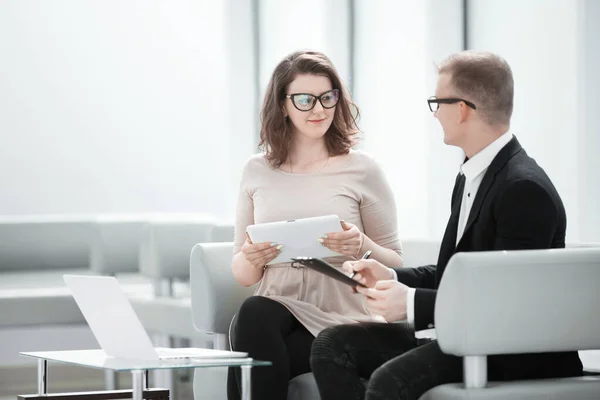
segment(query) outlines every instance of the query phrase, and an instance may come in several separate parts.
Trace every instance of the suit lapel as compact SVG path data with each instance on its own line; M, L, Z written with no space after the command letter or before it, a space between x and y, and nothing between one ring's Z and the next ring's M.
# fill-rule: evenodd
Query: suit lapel
M478 189L471 209L468 218L461 241L477 219L481 210L482 205L490 190L494 184L497 174L513 156L519 152L522 148L517 139L513 137L504 148L501 149L488 168Z

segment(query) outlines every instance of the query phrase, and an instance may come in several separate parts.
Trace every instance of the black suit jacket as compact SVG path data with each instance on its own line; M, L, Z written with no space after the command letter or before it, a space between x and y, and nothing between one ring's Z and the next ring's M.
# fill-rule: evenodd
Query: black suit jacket
M561 248L565 248L566 215L560 196L544 171L524 150L514 136L511 141L498 153L487 170L475 197L463 235L456 244L458 222L465 180L461 173L456 179L451 202L451 214L440 249L437 265L396 269L399 281L416 289L414 302L415 330L421 330L434 326L434 311L437 289L449 260L456 252ZM489 364L491 375L498 379L521 379L531 377L580 375L582 367L576 352L530 355L490 356Z

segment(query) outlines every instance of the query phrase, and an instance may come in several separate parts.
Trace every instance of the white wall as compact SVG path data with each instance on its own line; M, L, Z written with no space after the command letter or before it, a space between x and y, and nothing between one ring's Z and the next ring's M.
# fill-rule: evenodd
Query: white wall
M331 59L345 83L349 84L350 63L349 54L349 12L347 0L295 0L291 1L271 0L260 0L259 5L259 63L260 97L261 103L267 85L274 69L279 62L288 54L298 50L314 50L323 52Z
M0 214L135 212L208 212L227 217L233 210L231 184L221 177L231 177L229 158L246 158L231 152L229 92L226 67L225 3L205 0L159 1L85 1L70 0L38 1L6 0L0 3L0 185Z
M259 61L254 60L252 0L113 1L85 2L74 0L37 1L5 0L0 3L0 214L159 212L207 212L232 220L240 171L248 155L256 151L257 115L266 83L276 63L286 54L300 48L315 48L329 55L348 84L352 77L355 98L362 112L361 127L365 133L364 148L380 158L397 196L401 237L441 238L449 213L449 194L462 157L459 151L442 144L440 126L430 114L424 100L433 93L436 77L434 64L462 47L462 1L356 0L355 73L351 78L348 0L259 1ZM469 2L470 47L497 51L508 59L514 70L517 90L513 130L530 154L547 170L563 197L569 213L569 240L600 240L599 127L598 71L599 3L594 0L479 0Z
M597 112L599 104L596 94L600 88L597 84L592 88L591 83L597 80L597 70L591 73L591 68L597 64L598 52L588 53L581 44L597 48L598 28L598 15L588 21L591 31L586 34L581 25L583 8L581 1L567 0L478 0L469 2L469 48L497 52L505 58L512 67L515 80L515 107L511 129L529 154L545 169L557 188L564 202L568 218L567 238L572 241L581 240L600 240L600 236L590 230L589 212L595 214L596 225L599 205L598 190L599 182L597 173L588 174L590 168L597 170L598 163L583 156L583 149L592 144L598 147ZM595 192L595 204L589 204L591 192ZM581 206L585 203L588 211L583 213ZM589 74L584 77L582 72L586 67ZM590 130L595 122L596 130ZM587 119L588 127L583 124Z
M355 98L361 110L362 118L359 125L364 132L364 145L366 150L375 155L382 165L396 196L400 238L428 238L441 240L450 212L450 198L455 176L458 172L461 159L460 152L443 144L441 128L429 110L426 101L434 92L437 77L435 65L449 54L460 50L462 45L462 14L461 1L447 1L443 3L432 0L417 2L406 0L381 0L376 3L369 0L356 1Z
M581 39L579 43L580 58L583 59L579 82L580 93L584 101L579 107L583 137L579 146L581 171L579 178L580 196L580 213L582 224L580 232L581 240L600 242L600 92L600 2L596 0L580 0L581 6L579 10L579 21Z
M230 195L224 200L227 211L225 219L230 222L234 222L237 197L243 167L249 156L257 152L257 139L258 135L260 102L257 84L257 72L255 56L257 44L254 36L255 26L254 10L252 6L253 0L225 0L226 6L226 17L225 21L226 29L226 56L224 61L227 66L225 80L225 84L228 89L228 96L221 106L226 112L226 116L221 122L229 124L229 157L223 157L217 165L227 164L229 168L229 179L224 175L219 175L222 183L228 182Z

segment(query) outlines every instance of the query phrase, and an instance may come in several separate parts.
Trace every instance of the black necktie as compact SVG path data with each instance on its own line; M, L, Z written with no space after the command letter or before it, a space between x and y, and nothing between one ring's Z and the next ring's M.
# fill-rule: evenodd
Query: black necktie
M457 178L455 183L453 203L451 213L443 239L438 260L438 275L442 272L451 256L453 255L456 248L457 231L462 201L462 197L466 179L462 172Z

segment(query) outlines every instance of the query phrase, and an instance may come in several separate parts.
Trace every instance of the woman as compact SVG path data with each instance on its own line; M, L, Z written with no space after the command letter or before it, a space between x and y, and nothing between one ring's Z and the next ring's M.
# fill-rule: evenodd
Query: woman
M366 309L359 296L353 294L347 286L310 269L293 267L289 264L265 265L276 257L282 247L276 243L251 243L245 232L248 225L332 214L337 214L343 221L343 232L328 234L326 238L315 238L323 245L346 256L328 259L331 264L339 266L344 259L359 258L368 250L372 251L371 257L387 265L402 265L401 245L397 235L396 210L392 192L380 167L368 154L351 149L358 130L356 123L358 112L330 60L321 53L304 51L290 54L275 68L266 92L261 114L260 145L266 152L251 157L244 167L237 209L234 255L232 265L233 275L240 284L247 286L260 282L256 293L242 304L231 329L232 349L245 352L255 359L273 361L273 366L254 369L252 387L253 399L286 399L288 381L296 376L310 371L309 358L312 341L320 331L332 325L362 321L372 321L378 318ZM228 381L228 399L238 398L240 381L239 370L231 368Z

